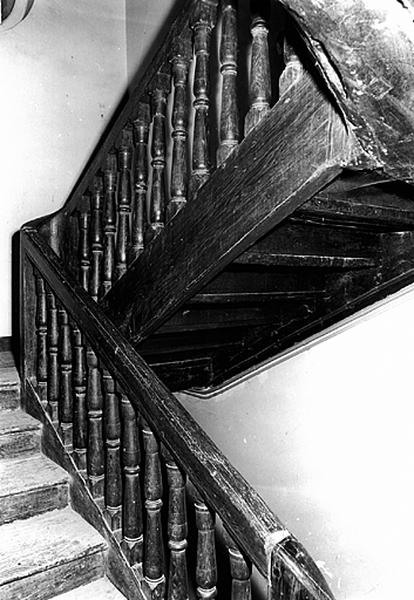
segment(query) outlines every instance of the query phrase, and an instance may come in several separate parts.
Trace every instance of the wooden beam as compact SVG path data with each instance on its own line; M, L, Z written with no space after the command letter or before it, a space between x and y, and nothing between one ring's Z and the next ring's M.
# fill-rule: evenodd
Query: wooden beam
M293 18L321 73L364 150L367 163L373 168L380 169L394 179L414 180L414 34L413 11L404 0L389 0L385 2L376 2L372 0L349 0L342 2L335 0L280 0ZM355 164L361 166L361 156Z
M310 78L305 75L278 103L200 190L198 194L165 228L142 255L137 258L126 274L112 289L103 302L104 310L125 333L134 314L133 340L138 341L146 337L238 255L338 175L350 159L353 138L348 134L341 118Z

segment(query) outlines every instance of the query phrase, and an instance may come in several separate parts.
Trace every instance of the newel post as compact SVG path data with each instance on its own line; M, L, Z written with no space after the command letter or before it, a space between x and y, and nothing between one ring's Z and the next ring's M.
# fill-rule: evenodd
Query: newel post
M20 322L20 374L22 385L22 402L26 408L26 380L33 380L36 374L36 351L37 351L35 322L36 316L36 295L35 278L32 266L27 257L25 243L24 228L20 233L20 314L19 318Z

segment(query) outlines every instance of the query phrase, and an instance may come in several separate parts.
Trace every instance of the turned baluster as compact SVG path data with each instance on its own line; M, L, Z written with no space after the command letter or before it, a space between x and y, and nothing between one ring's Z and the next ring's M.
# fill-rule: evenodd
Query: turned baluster
M114 274L115 262L115 248L116 226L116 195L117 173L117 161L115 153L109 153L106 159L104 174L104 234L103 255L102 282L100 296L105 295L112 286Z
M166 158L166 139L165 124L166 116L167 96L170 89L170 75L165 73L159 73L155 76L151 93L151 100L153 117L152 124L151 162L152 170L152 176L149 219L150 218L151 235L154 236L164 227L165 220L166 186L165 176Z
M105 450L105 513L107 521L113 531L121 530L122 498L122 481L120 440L121 434L121 429L119 403L119 398L115 392L115 382L109 373L104 369L102 376L102 381L104 394Z
M159 445L153 433L146 423L143 427L145 457L145 469L144 490L146 514L146 528L144 558L144 578L145 588L150 598L163 598L165 594L164 552L161 517L163 488L162 481L161 466L159 454Z
M102 206L103 196L103 185L101 177L96 176L94 179L94 188L91 201L90 246L91 244L91 267L89 285L89 292L93 300L97 303L101 280L102 268L103 246Z
M211 33L216 21L216 11L217 3L206 0L197 0L194 7L190 22L193 32L195 59L195 70L193 86L194 100L193 104L195 112L194 119L192 161L192 175L191 173L189 196L193 197L197 190L208 178L210 170L209 147L209 125L208 120L210 101L209 97L210 91L209 64Z
M284 94L295 84L300 80L304 73L304 68L299 58L290 44L285 39L284 44L284 57L285 67L279 79L279 87L280 97Z
M167 597L168 600L184 600L189 597L186 550L187 548L187 517L185 487L185 477L169 453L164 449L163 453L165 457L169 489L168 520L168 546L170 551L168 584Z
M98 358L91 348L87 346L87 363L88 367L87 376L87 399L88 421L87 460L87 464L88 480L91 493L96 498L102 498L104 494L104 459L102 415L103 417L103 401L101 383L101 377L98 365Z
M134 122L135 142L136 144L134 158L134 178L135 192L133 205L132 218L131 246L129 253L129 263L140 254L141 254L144 248L147 222L147 209L148 165L147 157L150 114L149 103L140 102L138 105L138 112L137 117Z
M182 38L175 38L171 59L174 89L174 96L172 118L171 122L173 131L172 132L173 143L170 188L170 201L167 208L167 219L170 220L185 204L187 199L188 175L188 162L187 149L188 145L187 141L189 109L187 99L187 88L189 65L191 57L191 47L188 39Z
M47 409L51 419L55 426L58 426L59 420L59 409L58 405L59 395L58 349L59 334L58 327L58 317L55 296L49 288L47 291L48 327L47 335L48 349L47 366L48 364L47 385Z
M257 125L270 109L271 91L271 81L269 55L268 36L269 29L267 24L269 17L269 0L251 0L251 6L252 16L251 31L252 39L249 92L250 108L245 119L245 136Z
M222 81L222 90L220 124L220 144L217 153L217 164L220 165L238 144L239 138L239 117L237 97L237 57L238 49L237 26L237 0L222 0L222 28L220 50L220 57Z
M90 266L89 243L90 206L90 201L89 196L84 195L81 200L78 211L79 225L79 252L80 274L80 283L87 292L89 288Z
M47 334L48 330L47 323L47 315L46 292L44 280L37 272L35 276L37 297L36 312L37 342L37 364L36 368L38 392L40 400L45 408L47 407L47 383L48 377L47 354Z
M124 274L127 268L127 252L130 241L131 217L132 183L131 178L132 156L132 129L126 127L122 132L122 137L121 144L118 156L120 169L118 191L118 222L116 252L116 277L119 278Z
M225 530L225 541L229 554L232 583L231 600L251 600L251 563L240 551L230 535Z
M197 538L196 577L197 588L196 592L197 596L200 600L206 600L217 597L217 567L215 541L215 515L206 505L200 496L196 492L194 505L196 514Z
M129 400L125 395L121 395L122 435L123 492L122 525L123 534L121 546L130 565L141 564L143 559L143 519L141 497L140 466L141 458L141 452L137 419L135 411Z
M72 379L72 355L71 332L68 315L64 308L60 306L58 312L60 324L59 347L60 379L59 380L60 384L59 405L59 418L63 444L67 452L73 452L73 402Z
M72 326L73 340L73 361L72 365L73 379L73 404L73 433L74 459L79 471L86 472L87 464L86 456L87 452L87 417L86 394L86 369L85 348L83 342L83 337L77 325L74 322Z

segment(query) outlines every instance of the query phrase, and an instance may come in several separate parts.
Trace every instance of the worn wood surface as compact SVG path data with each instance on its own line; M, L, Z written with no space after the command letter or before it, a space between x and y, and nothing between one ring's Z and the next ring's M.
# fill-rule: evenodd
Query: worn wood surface
M185 207L166 227L162 236L151 245L131 266L127 274L109 293L104 302L104 309L124 331L134 313L133 339L137 342L148 335L179 306L258 238L269 230L336 176L349 158L350 141L342 121L310 79L303 77L292 95L281 100L245 141L241 143L228 159L223 167L216 170L194 200Z
M294 19L327 84L330 88L366 154L365 161L372 168L378 168L396 179L414 179L414 27L411 9L403 2L396 0L378 3L367 0L350 0L344 3L333 0L281 0Z
M251 558L262 574L266 576L268 571L267 550L276 545L273 536L280 540L291 537L281 523L269 509L260 497L233 467L191 417L174 396L170 394L128 342L124 339L103 312L67 272L58 257L36 231L26 228L23 233L25 251L54 290L67 311L89 338L91 343L111 370L111 375L118 380L131 400L156 429L161 442L165 444L173 456L204 495L209 504L221 517L233 538L244 552ZM316 598L322 600L331 597L322 591ZM305 571L302 576L306 580L308 575ZM308 585L313 587L313 578Z

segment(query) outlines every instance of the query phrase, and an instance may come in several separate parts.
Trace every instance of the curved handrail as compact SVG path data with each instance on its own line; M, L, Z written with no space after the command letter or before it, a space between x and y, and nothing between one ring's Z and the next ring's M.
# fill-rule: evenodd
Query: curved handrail
M9 30L13 28L26 18L33 6L35 0L15 0L14 4L10 12L5 19L1 21L0 26L0 32Z

